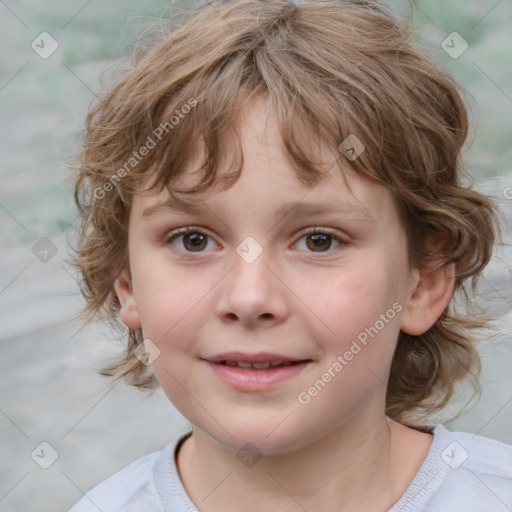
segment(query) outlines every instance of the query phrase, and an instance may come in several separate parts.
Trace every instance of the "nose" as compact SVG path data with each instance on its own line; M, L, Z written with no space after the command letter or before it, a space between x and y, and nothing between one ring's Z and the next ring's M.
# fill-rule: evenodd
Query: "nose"
M232 323L239 322L247 327L255 327L259 325L269 327L283 322L289 316L289 311L286 298L288 290L280 273L278 265L267 256L265 249L254 261L247 260L234 251L231 269L222 281L222 285L218 289L218 295L215 308L217 316L225 323Z

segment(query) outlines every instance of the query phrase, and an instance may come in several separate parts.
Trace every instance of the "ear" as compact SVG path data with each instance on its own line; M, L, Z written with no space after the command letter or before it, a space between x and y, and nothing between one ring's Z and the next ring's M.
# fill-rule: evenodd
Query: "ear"
M119 299L120 305L120 315L124 324L133 329L141 329L142 326L136 301L133 290L130 273L128 268L124 268L114 284L114 288Z
M407 299L401 321L400 329L406 333L413 335L421 335L431 328L447 307L453 294L455 279L455 265L451 263L437 270L427 273L420 273L419 280L415 289Z

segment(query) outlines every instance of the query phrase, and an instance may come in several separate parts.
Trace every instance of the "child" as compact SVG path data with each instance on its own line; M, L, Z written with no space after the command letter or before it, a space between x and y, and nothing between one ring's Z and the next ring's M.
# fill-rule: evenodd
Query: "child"
M127 327L127 350L122 360L101 372L146 390L159 385L193 427L161 450L138 459L88 492L71 511L246 512L265 510L325 512L512 511L512 446L480 436L451 431L429 419L446 407L457 383L469 377L475 386L480 367L474 332L489 326L487 320L460 310L472 300L464 285L486 267L500 234L495 203L461 184L461 153L468 131L467 114L455 81L412 45L408 33L387 9L370 0L320 0L295 4L287 0L211 2L182 19L180 26L135 62L88 115L83 152L76 180L75 198L83 218L75 262L83 277L86 320L98 315ZM459 297L457 311L451 302L456 291Z

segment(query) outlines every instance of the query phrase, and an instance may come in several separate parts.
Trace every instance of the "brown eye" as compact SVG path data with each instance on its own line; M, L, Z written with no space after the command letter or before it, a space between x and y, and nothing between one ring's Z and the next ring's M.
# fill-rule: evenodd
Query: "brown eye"
M305 239L306 252L313 252L317 253L332 252L328 250L331 249L333 240L338 244L338 247L347 243L336 234L325 228L312 228L302 236L300 240ZM300 245L298 242L296 245Z
M306 244L308 248L314 251L318 251L322 252L323 250L327 250L331 247L332 239L331 235L320 233L317 234L309 235L308 234L306 238L307 240Z
M207 246L209 237L208 235L196 229L190 228L186 228L170 234L170 235L165 238L165 244L171 244L183 252L204 252L204 250ZM178 239L182 239L181 243L175 243Z
M205 248L207 244L207 236L200 233L193 233L184 235L183 239L183 243L184 247L188 250L195 251L199 251Z
M209 239L213 241L209 235L195 228L188 227L171 233L165 238L164 243L172 245L185 254L206 252ZM336 234L325 228L315 228L310 230L302 236L300 240L305 240L306 252L323 253L327 253L332 247L333 240L339 245L334 248L348 244Z

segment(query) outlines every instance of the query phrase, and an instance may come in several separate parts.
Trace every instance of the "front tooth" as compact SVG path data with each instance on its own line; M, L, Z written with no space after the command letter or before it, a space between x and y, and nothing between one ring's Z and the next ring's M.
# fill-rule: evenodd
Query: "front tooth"
M239 361L238 364L238 366L244 368L248 368L252 366L253 365L249 362L245 362Z
M226 360L225 363L226 365L231 367L235 367L237 366L237 362L236 361L232 361Z
M261 369L270 367L270 362L262 362L260 363L252 363L252 365L254 368Z

